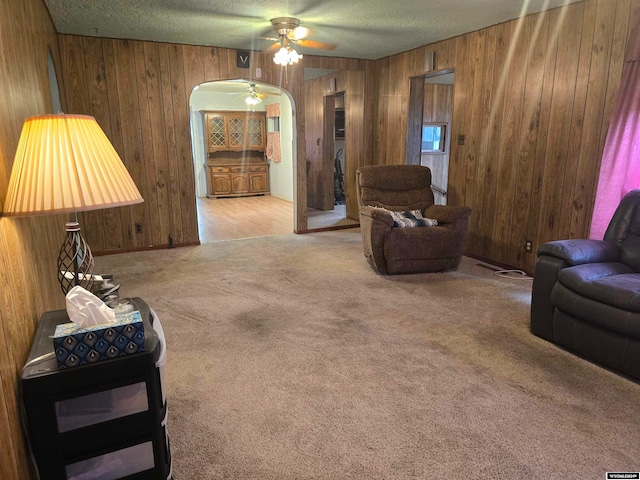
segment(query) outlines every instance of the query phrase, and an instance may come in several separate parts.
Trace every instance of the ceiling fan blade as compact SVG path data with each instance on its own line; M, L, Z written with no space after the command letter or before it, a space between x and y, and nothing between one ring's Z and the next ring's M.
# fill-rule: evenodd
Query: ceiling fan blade
M333 44L322 42L311 40L302 39L300 40L294 40L294 42L302 47L314 49L327 50L334 50L337 46Z
M279 43L274 43L266 49L263 51L270 53L274 53L278 51L281 47L281 44Z

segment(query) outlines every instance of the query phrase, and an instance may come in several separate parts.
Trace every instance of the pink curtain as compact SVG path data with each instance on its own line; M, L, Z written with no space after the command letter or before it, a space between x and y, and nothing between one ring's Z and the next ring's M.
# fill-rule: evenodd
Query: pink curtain
M621 85L607 135L601 166L589 238L601 240L612 217L623 196L630 191L640 188L640 7L632 18L632 29L628 40Z
M281 154L280 137L280 132L267 132L267 140L266 155L267 159L275 163L280 163L282 160Z
M266 112L266 116L271 118L280 116L280 104L278 103L273 103L275 104L270 104L265 106Z
M274 163L281 163L280 131L271 131L267 133L266 158ZM280 115L280 103L273 103L275 104L266 105L266 116L270 118L279 117Z

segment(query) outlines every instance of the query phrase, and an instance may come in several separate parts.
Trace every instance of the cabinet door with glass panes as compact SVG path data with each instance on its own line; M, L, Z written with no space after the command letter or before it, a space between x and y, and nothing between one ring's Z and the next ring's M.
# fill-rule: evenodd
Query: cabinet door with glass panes
M208 152L223 150L227 148L228 144L228 137L225 114L220 113L204 113L205 137L205 142Z
M265 113L234 112L204 112L205 128L205 140L208 152L225 151L258 150L264 151L266 142L265 139Z
M252 114L246 116L245 144L247 149L256 149L260 150L265 148L266 143L265 122L266 118L264 113Z

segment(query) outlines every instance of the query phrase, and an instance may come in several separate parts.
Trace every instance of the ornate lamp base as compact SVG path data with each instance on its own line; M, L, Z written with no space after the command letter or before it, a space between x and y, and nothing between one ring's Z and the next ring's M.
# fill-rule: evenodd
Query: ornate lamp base
M79 224L77 220L77 214L70 214L70 221L66 223L67 236L60 249L57 265L58 267L58 279L60 283L62 292L65 296L70 289L77 285L79 285L90 291L93 284L93 278L94 260L90 249L83 237L81 236Z

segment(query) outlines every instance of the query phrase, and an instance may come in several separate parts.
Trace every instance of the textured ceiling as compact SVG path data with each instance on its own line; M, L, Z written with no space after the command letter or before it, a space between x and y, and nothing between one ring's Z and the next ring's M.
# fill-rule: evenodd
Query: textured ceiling
M273 43L259 37L273 36L270 19L275 17L292 16L300 19L303 26L311 29L309 39L338 45L334 51L315 50L298 47L300 53L367 59L377 59L529 14L581 0L374 0L360 1L338 0L60 0L45 0L58 33L225 47L235 49L264 50Z

